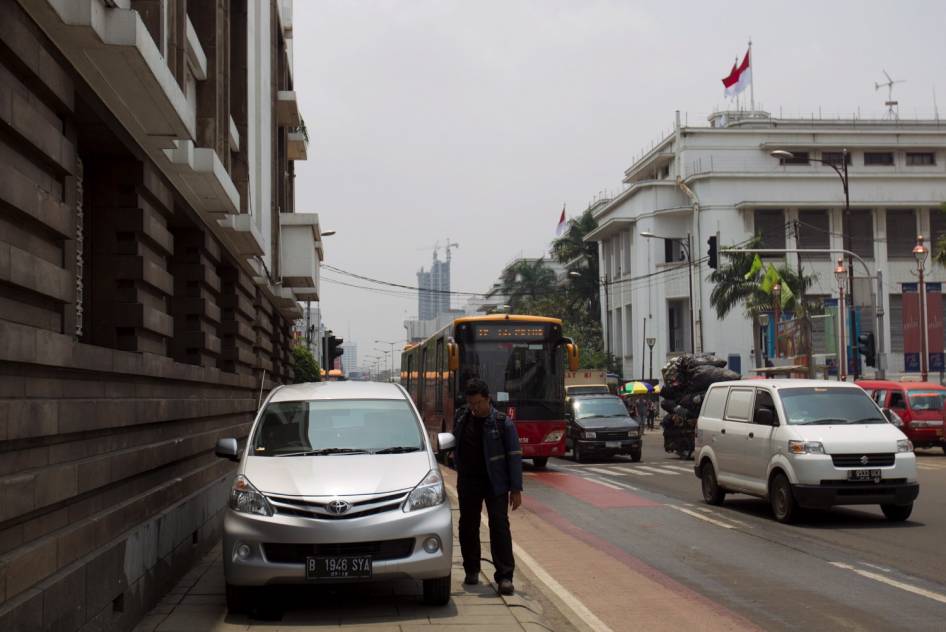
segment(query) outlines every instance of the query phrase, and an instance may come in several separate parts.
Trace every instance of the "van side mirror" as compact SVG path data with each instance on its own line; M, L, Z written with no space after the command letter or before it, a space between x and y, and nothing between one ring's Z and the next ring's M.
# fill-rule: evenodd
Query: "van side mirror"
M239 452L237 440L234 438L222 438L217 440L215 448L215 455L221 458L225 458L232 461L239 461Z
M454 342L448 342L447 346L448 356L448 370L455 371L459 369L459 354L458 345Z
M438 433L438 452L446 452L452 450L456 447L456 439L454 435L450 433Z
M565 345L569 370L572 371L577 371L579 368L579 350L577 344L570 342Z
M755 412L753 421L756 425L777 426L778 424L774 411L768 408L760 408Z

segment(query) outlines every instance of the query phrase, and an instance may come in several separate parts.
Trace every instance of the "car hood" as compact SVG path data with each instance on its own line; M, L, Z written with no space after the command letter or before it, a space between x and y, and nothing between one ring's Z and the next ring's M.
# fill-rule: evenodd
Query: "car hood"
M626 428L628 429L637 428L638 424L630 417L585 417L587 418L577 419L573 422L582 429L595 429L604 428L611 429Z
M904 434L890 423L881 424L793 426L799 438L806 441L818 441L822 443L827 454L876 453L895 453L897 440L906 438Z
M247 457L243 474L259 491L269 494L292 496L348 496L381 494L413 488L425 477L432 467L429 454L425 451L401 454L377 455L364 454L285 457Z

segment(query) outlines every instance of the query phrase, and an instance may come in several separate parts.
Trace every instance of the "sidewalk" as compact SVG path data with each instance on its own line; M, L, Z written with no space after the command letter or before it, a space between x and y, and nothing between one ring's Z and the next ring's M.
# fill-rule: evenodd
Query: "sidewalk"
M325 629L370 630L374 632L411 632L444 628L456 632L528 632L573 630L546 598L519 573L516 578L517 595L510 597L499 597L491 577L492 567L484 563L480 586L462 586L463 572L456 534L457 512L454 501L454 562L452 599L446 607L425 606L421 600L422 590L420 582L409 580L372 584L355 584L339 586L284 586L272 595L269 611L258 618L228 614L225 605L223 568L219 546L184 577L174 589L135 627L135 632L227 632L239 630L320 630ZM488 555L488 541L484 541L484 554ZM488 538L488 532L483 528L481 537Z

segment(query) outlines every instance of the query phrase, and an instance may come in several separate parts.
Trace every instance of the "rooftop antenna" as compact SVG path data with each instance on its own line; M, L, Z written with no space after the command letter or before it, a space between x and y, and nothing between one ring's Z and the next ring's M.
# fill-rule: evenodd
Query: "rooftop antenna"
M882 71L887 80L886 82L875 82L875 91L879 90L882 86L888 88L888 97L885 105L887 108L886 118L893 120L897 120L899 118L898 113L898 101L893 100L892 93L894 84L905 82L907 80L893 80L886 70L882 68Z
M939 121L939 115L937 102L935 84L932 89L933 102L934 112L934 116L935 120Z

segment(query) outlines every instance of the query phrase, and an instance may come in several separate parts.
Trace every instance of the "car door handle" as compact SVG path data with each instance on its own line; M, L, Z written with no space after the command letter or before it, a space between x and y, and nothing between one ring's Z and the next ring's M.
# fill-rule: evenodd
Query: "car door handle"
M754 433L749 431L748 436L749 439L754 438Z

